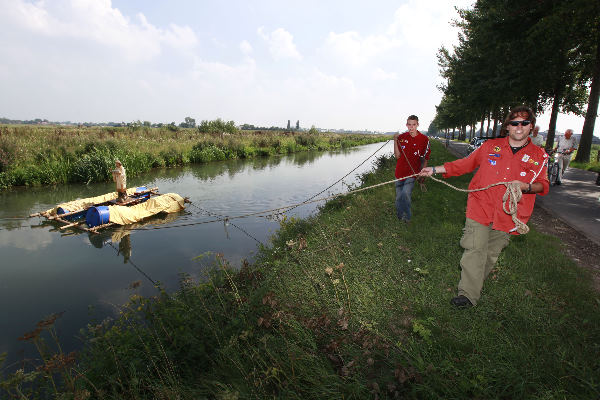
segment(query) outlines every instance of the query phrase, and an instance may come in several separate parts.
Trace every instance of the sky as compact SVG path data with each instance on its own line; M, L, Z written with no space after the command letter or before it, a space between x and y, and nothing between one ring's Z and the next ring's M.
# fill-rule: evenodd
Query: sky
M421 128L426 131L435 114L435 107L441 99L439 70L436 54L440 47L456 44L458 31L450 22L457 17L455 7L469 8L472 0L375 0L371 1L339 0L256 0L252 1L180 0L0 0L0 47L3 51L0 66L0 117L25 120L39 118L55 121L90 122L130 122L135 120L178 124L188 116L198 121L219 118L241 124L285 127L288 120L306 128L364 130L385 132L405 130L406 118L413 113L419 116ZM580 134L584 118L560 114L557 123L559 133L570 127ZM542 131L547 129L550 117L543 115L537 118ZM600 136L599 120L594 134Z

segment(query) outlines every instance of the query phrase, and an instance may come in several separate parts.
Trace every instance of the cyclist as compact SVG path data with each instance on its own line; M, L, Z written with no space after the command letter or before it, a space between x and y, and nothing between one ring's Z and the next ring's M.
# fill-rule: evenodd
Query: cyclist
M555 185L560 185L564 173L568 167L571 160L572 153L577 147L577 142L573 136L573 130L568 128L565 132L564 136L558 138L556 147L553 151L558 153L557 158L559 166L559 171L557 180Z

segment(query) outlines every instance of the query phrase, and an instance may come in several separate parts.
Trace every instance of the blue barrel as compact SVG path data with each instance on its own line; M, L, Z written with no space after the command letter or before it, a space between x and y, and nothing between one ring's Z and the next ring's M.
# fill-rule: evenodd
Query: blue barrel
M91 228L108 223L109 221L109 210L108 206L98 206L96 207L92 207L88 209L86 216L86 220L87 226Z

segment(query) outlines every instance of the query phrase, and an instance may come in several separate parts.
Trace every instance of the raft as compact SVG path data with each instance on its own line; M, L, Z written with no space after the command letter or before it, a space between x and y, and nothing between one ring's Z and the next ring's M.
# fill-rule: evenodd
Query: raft
M159 194L157 188L148 189L144 187L127 189L128 199L122 203L117 203L118 193L113 192L102 195L84 199L79 199L60 204L48 210L30 215L30 217L40 216L63 224L60 230L73 227L92 232L96 231L105 227L116 225L126 225L138 222L162 212L173 213L184 209L184 205L188 200L175 193Z

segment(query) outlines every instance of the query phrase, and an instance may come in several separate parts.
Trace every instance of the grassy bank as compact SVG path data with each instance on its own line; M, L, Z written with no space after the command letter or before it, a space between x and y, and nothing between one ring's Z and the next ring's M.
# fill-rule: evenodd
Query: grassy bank
M0 189L12 186L106 181L110 180L115 158L122 160L129 176L135 176L156 167L167 167L222 160L286 154L309 150L331 150L388 140L390 136L324 133L257 131L239 131L229 135L201 133L198 129L187 128L113 127L66 127L62 126L0 125Z
M392 184L326 203L320 215L309 220L286 220L268 248L262 248L257 262L235 271L223 258L202 284L184 276L177 294L161 293L154 298L141 298L133 293L119 320L94 323L88 327L86 349L75 360L46 353L43 367L3 377L5 390L24 388L26 379L37 382L35 388L68 398L135 399L358 398L401 398L570 399L597 398L600 394L600 298L590 285L589 275L562 254L560 241L533 231L524 236L514 237L485 284L483 295L478 307L460 311L448 305L459 278L460 241L467 195L430 181L426 193L414 188L414 221L409 227L397 220L393 209L394 190ZM362 176L364 186L392 179L393 160L379 159L377 172ZM50 346L54 327L52 319L23 339ZM432 141L433 165L452 158L438 142ZM55 391L46 377L63 375L64 389ZM466 188L470 177L452 178L454 184Z
M589 170L595 172L600 172L600 158L599 160L600 145L596 144L593 144L591 149L590 158L590 162L584 163L574 161L577 153L575 152L573 156L572 155L572 160L569 167L580 168L578 169Z

